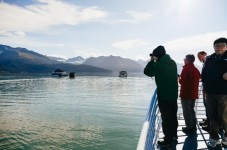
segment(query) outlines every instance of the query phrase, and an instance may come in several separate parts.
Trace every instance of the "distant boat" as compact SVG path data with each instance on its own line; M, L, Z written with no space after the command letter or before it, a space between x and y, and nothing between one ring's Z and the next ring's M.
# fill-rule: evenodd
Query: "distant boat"
M70 78L75 78L75 72L70 72L69 75Z
M126 71L120 71L119 73L119 77L127 77L127 75L128 75Z
M61 77L68 76L68 73L61 69L56 69L53 73L52 71L52 76L55 77Z

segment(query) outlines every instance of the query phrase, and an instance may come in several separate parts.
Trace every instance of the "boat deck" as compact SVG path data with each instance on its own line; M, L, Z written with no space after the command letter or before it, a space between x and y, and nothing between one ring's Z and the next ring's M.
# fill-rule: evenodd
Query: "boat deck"
M188 134L187 135L183 132L182 131L182 127L185 127L185 123L180 99L178 99L178 125L179 123L178 130L178 144L176 144L173 148L173 149L180 150L207 150L211 148L208 148L207 143L209 139L209 135L207 131L202 130L202 128L199 124L199 122L203 120L202 119L206 118L205 112L205 108L203 102L203 98L202 89L200 85L199 96L199 97L196 101L194 110L195 109L197 120L197 131L196 133ZM165 149L160 149L157 143L158 140L163 139L164 136L162 131L161 124L161 119L159 111L157 105L157 98L156 91L155 91L150 104L146 118L145 122L144 122L139 141L137 148L137 150L163 150ZM221 145L217 146L211 150L222 150L222 149ZM224 135L224 133L222 133L223 134L219 134L221 139Z
M207 144L209 137L209 133L203 130L202 129L198 122L202 121L202 119L206 118L205 113L205 109L203 104L203 100L201 98L196 101L196 107L195 105L197 116L197 132L195 133L186 135L183 131L182 133L182 127L185 127L185 122L183 117L182 108L183 107L179 107L178 110L178 124L179 122L178 131L178 143L175 148L178 150L204 150L208 149L206 142ZM159 139L163 139L163 136L162 129L160 129L159 134ZM181 104L179 99L178 102L178 106L182 105ZM159 148L156 142L157 149L159 149Z

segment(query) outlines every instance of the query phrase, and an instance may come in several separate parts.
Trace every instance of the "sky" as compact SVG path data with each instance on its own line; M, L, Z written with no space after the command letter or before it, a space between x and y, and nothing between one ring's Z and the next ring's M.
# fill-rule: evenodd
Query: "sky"
M214 53L213 46L213 41L220 37L227 37L227 0L132 0L0 0L0 43L14 47L23 47L45 55L66 58L64 59L80 56L85 57L83 58L114 55L136 60L140 59L145 60L149 60L149 54L159 45L165 46L167 53L177 62L182 63L186 54L193 54L196 56L198 52L203 50L210 54ZM196 59L196 64L201 65Z

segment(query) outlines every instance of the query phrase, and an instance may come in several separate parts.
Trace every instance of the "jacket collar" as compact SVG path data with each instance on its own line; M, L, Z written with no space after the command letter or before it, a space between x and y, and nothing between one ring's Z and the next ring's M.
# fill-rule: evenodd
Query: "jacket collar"
M222 56L218 57L219 56L215 53L214 52L211 56L210 54L210 58L215 59L219 59L217 58L222 59L227 59L227 49Z
M192 63L188 63L183 66L184 67L194 66L194 64Z
M170 56L167 54L164 55L160 58L156 61L163 62L167 62L171 60Z

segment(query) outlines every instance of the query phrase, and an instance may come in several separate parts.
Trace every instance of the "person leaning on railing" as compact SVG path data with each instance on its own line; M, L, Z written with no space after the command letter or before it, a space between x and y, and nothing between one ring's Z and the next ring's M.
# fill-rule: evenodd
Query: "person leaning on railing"
M178 125L177 116L177 106L178 90L178 86L177 67L175 61L171 59L169 55L167 54L166 53L165 48L162 46L158 46L158 47L154 49L152 54L149 56L151 56L151 60L147 65L144 70L144 74L150 77L155 77L155 81L157 86L157 92L158 106L161 114L162 122L162 127L164 135L164 141L158 141L158 145L162 148L172 148L173 146L173 142L177 140L177 129Z
M208 144L209 147L216 147L216 146L221 144L219 140L219 136L218 134L220 126L219 124L219 120L225 132L225 136L222 140L222 146L226 148L227 148L227 39L225 38L220 38L216 40L215 40L213 44L215 52L207 58L202 71L202 81L206 91L206 105L208 113L208 116L210 120L210 133L209 131L210 138Z

